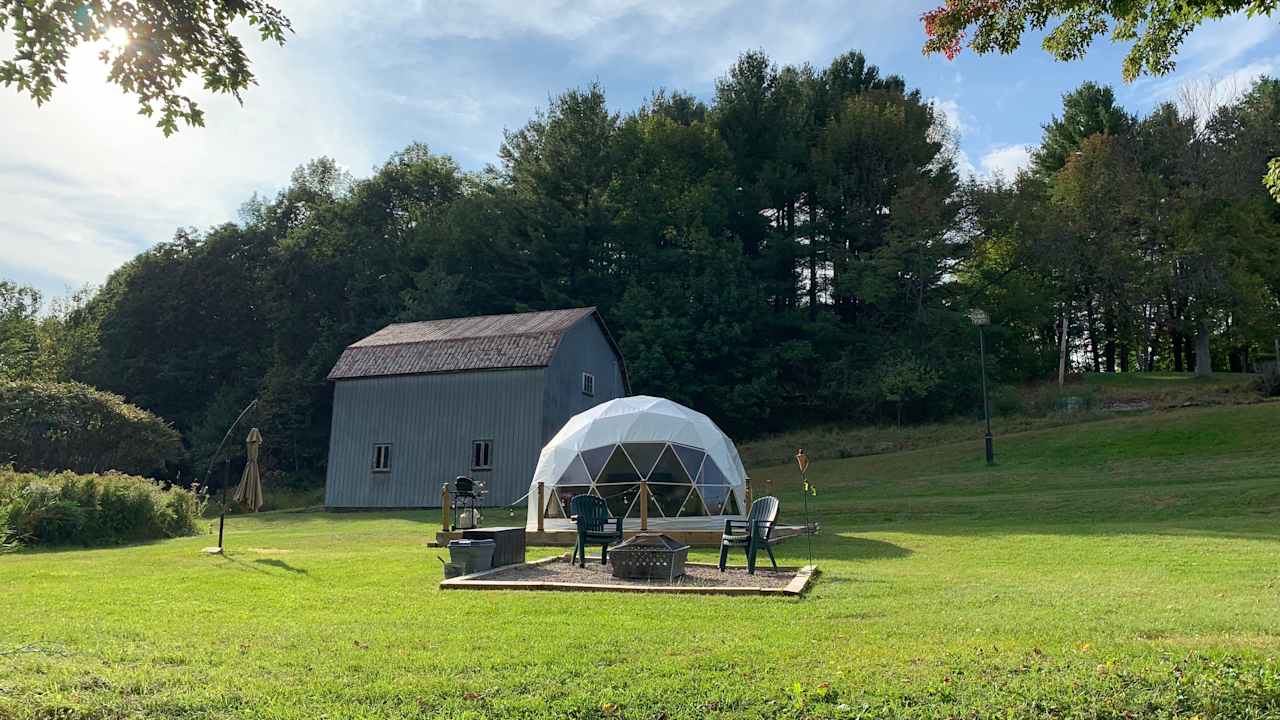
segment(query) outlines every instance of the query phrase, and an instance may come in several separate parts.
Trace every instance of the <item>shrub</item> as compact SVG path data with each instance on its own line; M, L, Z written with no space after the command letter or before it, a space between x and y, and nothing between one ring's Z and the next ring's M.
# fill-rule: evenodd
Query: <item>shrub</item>
M991 392L991 409L994 416L1007 416L1024 414L1025 410L1022 395L1017 387L1006 385L1001 385L993 388Z
M119 396L76 383L0 382L0 463L10 463L17 469L43 472L67 470L84 474L112 470L135 474L152 474L163 470L166 464L177 460L183 455L179 433L156 415L127 403Z
M196 534L204 505L204 498L196 492L176 486L164 489L149 479L116 473L101 475L80 475L69 472L46 475L18 472L10 468L0 468L0 546L10 549L19 544L82 545L106 545Z

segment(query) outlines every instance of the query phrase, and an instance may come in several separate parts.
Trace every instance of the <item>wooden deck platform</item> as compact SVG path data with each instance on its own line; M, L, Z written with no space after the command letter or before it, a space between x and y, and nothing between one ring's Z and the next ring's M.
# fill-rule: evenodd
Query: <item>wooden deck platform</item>
M721 540L725 517L715 518L651 518L648 522L648 533L661 533L695 547L718 547ZM527 530L526 546L555 546L572 547L576 541L576 531L573 523L568 520L547 519L544 523L544 531ZM778 525L773 532L775 537L786 538L804 535L810 532L816 534L817 528L809 529L804 526ZM441 531L436 533L434 541L427 544L432 547L443 547L451 540L462 538L462 531ZM626 519L623 526L624 536L629 538L641 532L639 519Z

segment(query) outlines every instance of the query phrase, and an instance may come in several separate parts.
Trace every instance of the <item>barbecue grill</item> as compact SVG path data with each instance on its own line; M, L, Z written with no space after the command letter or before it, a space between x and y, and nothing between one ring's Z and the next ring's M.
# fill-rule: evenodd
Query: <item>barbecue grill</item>
M454 488L451 496L452 530L476 528L479 524L479 514L478 509L486 493L483 482L476 481L466 476L456 476L454 483Z

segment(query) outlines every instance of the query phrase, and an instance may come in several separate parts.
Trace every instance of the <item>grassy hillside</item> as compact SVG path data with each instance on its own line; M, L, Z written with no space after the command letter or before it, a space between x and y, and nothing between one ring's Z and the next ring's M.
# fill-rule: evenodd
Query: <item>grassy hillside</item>
M441 593L438 551L424 547L435 513L345 514L273 513L230 520L227 558L201 556L204 537L107 550L17 553L0 562L0 718L607 717L646 718L753 717L1256 718L1280 716L1280 572L1275 561L1280 547L1280 404L1192 409L1127 417L1000 438L998 468L984 467L979 440L905 453L814 462L810 477L820 489L812 504L825 529L812 548L823 573L810 595L798 600L593 594ZM797 473L789 466L753 469L758 490L770 480L783 499L784 519L801 520ZM793 541L782 547L785 563L805 560L806 542Z
M1157 412L1191 406L1209 406L1257 403L1263 398L1255 388L1257 375L1220 373L1208 378L1197 378L1189 373L1150 373L1090 374L1072 379L1061 391L1054 382L1021 387L1002 387L992 390L993 431L997 436L1108 419L1122 413ZM738 448L748 468L786 463L800 446L813 458L842 458L926 448L981 437L985 429L979 406L973 416L940 423L868 426L823 425L771 436L743 444ZM1064 398L1073 398L1078 410L1063 411Z
M812 504L826 522L862 528L921 523L971 527L991 523L1026 526L1122 523L1137 521L1187 521L1198 518L1245 519L1280 512L1280 403L1236 407L1198 408L1165 413L1130 415L1108 420L996 438L997 466L986 467L981 439L916 451L832 461L813 461L809 476L821 493ZM792 508L798 477L794 464L760 469L752 474L757 494L773 486Z

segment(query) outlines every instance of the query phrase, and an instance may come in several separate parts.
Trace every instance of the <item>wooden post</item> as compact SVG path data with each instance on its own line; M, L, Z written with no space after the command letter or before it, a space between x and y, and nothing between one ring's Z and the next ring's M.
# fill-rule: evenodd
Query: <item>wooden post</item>
M544 489L544 482L540 480L537 484L537 531L540 533L544 531L545 500Z
M450 531L450 496L448 483L442 485L441 494L442 528L444 532Z
M648 510L649 492L646 480L642 480L640 484L640 495L639 499L640 505L640 509L641 531L644 532L648 530Z
M745 490L745 494L746 508L744 512L745 515L749 515L753 500L753 495L749 475L746 479Z

